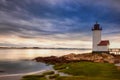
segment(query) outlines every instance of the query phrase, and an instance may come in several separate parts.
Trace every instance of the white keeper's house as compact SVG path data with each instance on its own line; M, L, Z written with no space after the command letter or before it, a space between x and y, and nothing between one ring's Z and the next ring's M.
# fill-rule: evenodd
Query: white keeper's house
M109 40L101 40L101 35L102 27L100 27L100 26L96 21L96 23L92 29L93 35L93 45L92 52L95 53L109 53L109 47L110 43Z

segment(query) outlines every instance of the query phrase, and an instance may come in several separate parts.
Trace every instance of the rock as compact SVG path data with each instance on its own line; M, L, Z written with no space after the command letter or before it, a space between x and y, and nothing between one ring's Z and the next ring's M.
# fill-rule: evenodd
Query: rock
M74 54L73 53L59 57L54 56L46 57L38 57L34 59L38 62L53 63L66 63L71 62L86 61L93 62L97 62L106 63L104 62L109 63L113 63L120 62L120 56L117 56L105 53L97 54L99 53L94 54L90 53L86 54L88 53L84 54Z
M0 70L0 73L4 73L6 71Z
M120 63L120 55L114 55L115 59L115 63Z

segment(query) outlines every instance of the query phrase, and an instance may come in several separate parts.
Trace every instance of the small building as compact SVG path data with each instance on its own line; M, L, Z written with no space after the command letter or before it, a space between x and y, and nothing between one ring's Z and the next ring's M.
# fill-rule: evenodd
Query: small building
M109 40L101 40L101 37L102 27L100 27L100 26L97 22L92 29L93 35L93 45L92 52L95 53L100 53L104 52L105 53L109 53L109 47L110 43Z

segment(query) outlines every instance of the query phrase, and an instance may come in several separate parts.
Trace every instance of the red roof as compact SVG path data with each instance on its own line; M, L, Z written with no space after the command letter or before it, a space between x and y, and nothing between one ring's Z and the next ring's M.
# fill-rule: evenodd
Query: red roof
M105 40L101 41L98 45L99 46L106 46L110 44L109 41L110 40Z

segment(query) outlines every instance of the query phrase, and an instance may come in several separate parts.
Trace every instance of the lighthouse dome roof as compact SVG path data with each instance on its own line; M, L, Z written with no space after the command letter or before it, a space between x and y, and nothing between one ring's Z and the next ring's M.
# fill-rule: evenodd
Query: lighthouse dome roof
M99 26L101 25L96 22L97 23L93 25L95 26L91 29L94 30L101 30L103 29Z

